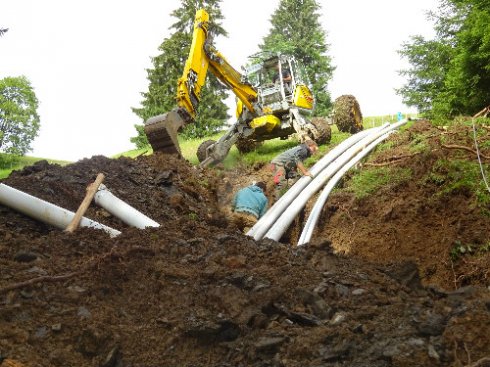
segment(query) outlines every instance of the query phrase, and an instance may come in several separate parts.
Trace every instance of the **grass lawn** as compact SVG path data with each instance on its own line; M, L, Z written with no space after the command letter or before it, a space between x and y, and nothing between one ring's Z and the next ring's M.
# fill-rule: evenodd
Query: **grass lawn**
M41 158L37 157L23 156L14 156L6 154L0 153L0 179L8 177L12 171L16 170L20 170L25 167L32 165L37 162L43 160L47 160L51 164L57 163L55 164L66 165L72 162L59 160Z

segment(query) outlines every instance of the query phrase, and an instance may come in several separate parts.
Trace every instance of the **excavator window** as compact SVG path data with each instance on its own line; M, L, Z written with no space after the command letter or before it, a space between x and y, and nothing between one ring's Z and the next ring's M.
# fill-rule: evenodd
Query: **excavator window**
M262 85L267 82L267 76L263 74L265 73L261 64L252 64L254 65L249 65L244 71L248 81L252 86L257 87L261 86Z

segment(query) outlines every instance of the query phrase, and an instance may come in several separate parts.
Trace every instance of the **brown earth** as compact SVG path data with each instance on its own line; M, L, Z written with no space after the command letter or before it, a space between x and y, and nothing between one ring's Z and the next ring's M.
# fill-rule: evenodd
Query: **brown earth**
M360 169L367 170L382 165L410 168L414 175L410 181L386 186L367 198L359 200L343 189L329 199L311 244L299 248L295 245L307 212L303 213L280 242L268 240L254 241L228 224L227 208L236 189L254 180L269 179L270 173L265 166L199 170L179 158L158 154L149 157L109 159L97 156L63 167L42 162L15 173L1 182L75 212L84 195L86 186L100 171L106 175L105 184L117 196L161 224L159 228L140 230L131 228L93 204L85 215L123 232L113 239L101 230L82 228L71 234L42 224L0 205L0 355L31 366L335 366L485 366L490 356L489 250L450 256L456 243L483 247L489 243L489 217L470 191L462 190L440 196L441 184L426 179L439 159L476 159L472 152L457 148L445 148L440 144L473 147L468 127L442 130L420 121L404 132L390 137L392 148L372 154ZM430 149L418 154L411 153L410 145L422 136L430 142Z

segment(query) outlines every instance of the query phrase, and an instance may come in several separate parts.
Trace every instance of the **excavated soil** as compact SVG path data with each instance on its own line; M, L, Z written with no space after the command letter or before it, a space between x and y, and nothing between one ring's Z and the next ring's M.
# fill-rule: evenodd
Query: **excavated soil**
M490 366L490 255L488 250L490 218L471 192L463 190L440 196L441 185L425 179L439 159L476 159L472 152L453 145L473 147L467 126L448 131L436 128L425 122L416 122L411 128L390 138L392 148L372 154L360 169L367 170L383 165L408 168L414 173L410 181L386 186L365 199L358 200L347 190L340 190L329 199L311 244L296 248L296 242L307 214L308 207L280 242L253 239L242 234L228 222L228 206L236 189L255 180L271 180L266 166L225 170L218 167L201 170L174 156L158 154L149 157L109 159L98 155L63 167L42 162L14 173L1 182L75 212L84 197L86 187L101 171L106 177L104 183L114 194L162 225L158 228L140 230L131 228L92 203L85 216L123 232L113 239L102 230L81 228L71 234L38 222L0 204L0 355L26 366L101 366L105 367L196 366ZM479 245L482 250L453 256L455 243ZM423 135L431 148L415 155L408 147Z

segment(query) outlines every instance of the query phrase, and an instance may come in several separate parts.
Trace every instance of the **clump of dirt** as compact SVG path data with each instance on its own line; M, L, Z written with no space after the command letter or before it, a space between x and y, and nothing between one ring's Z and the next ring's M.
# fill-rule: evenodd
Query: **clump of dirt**
M345 193L336 195L327 206L323 226L310 245L294 247L294 236L287 234L281 243L269 240L254 241L227 223L227 208L236 189L255 180L270 180L271 172L264 166L227 171L217 168L200 170L173 156L156 154L148 157L109 159L98 156L63 167L42 162L11 175L3 183L73 211L83 199L86 187L100 171L106 175L104 183L114 194L159 223L161 227L142 230L132 228L93 204L85 216L121 231L121 235L111 238L105 231L82 228L70 234L35 221L0 205L0 355L31 366L316 366L443 366L482 365L490 349L490 295L483 278L467 277L467 287L454 290L452 280L448 285L439 277L429 276L424 265L441 261L431 249L437 238L447 245L454 234L469 233L479 224L480 238L488 240L488 221L476 212L466 212L469 199L458 198L448 207L430 202L429 188L405 187L392 188L383 201L373 199L357 200ZM410 224L420 214L422 203L424 217L416 222L420 227L424 220L432 220L432 233L422 227L420 235ZM430 159L417 156L400 160L399 164L429 165ZM450 220L457 217L459 203L462 225L451 233ZM342 220L342 205L347 207L352 222ZM394 149L403 149L405 133L393 139L400 139ZM418 257L410 255L409 246L419 249ZM370 162L382 162L385 158L380 154ZM413 239L425 238L426 247ZM369 256L377 246L379 256ZM452 150L431 154L455 154ZM349 245L351 251L340 251L341 247ZM446 218L445 226L438 225L441 218Z

